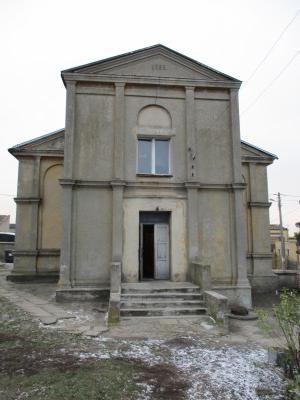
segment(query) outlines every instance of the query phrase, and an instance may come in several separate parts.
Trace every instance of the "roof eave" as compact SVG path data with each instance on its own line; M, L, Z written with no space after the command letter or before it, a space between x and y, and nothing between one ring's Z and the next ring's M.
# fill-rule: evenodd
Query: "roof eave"
M257 151L264 153L267 157L273 159L273 160L278 159L278 156L263 149L251 144L250 143L245 141L241 139L241 144L245 144L245 145L250 147Z

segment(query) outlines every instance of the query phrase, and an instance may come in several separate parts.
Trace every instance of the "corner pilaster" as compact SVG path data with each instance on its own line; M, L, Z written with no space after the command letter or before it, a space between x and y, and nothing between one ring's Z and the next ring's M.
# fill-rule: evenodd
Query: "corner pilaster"
M32 179L25 183L24 181L18 182L18 196L15 200L17 207L17 212L16 219L17 223L16 228L16 235L15 254L13 274L36 275L37 269L38 230L40 195L40 157L37 156L32 159L20 160L20 169L22 168L21 163L23 162L30 163L32 167ZM26 233L23 227L31 227L26 229Z
M232 169L233 191L232 195L233 201L233 228L235 247L234 245L236 265L233 272L233 276L238 286L251 289L247 276L246 241L246 223L244 214L243 199L243 195L244 185L239 186L237 184L242 182L241 165L240 129L239 120L238 89L230 89L230 109L231 127L232 149ZM249 294L250 298L251 300L251 294Z
M61 248L60 269L59 288L68 288L72 287L72 230L73 208L73 177L74 173L73 168L74 151L75 131L76 92L76 82L72 81L67 81L67 88L66 113L65 145L64 152L64 179L60 181L63 188L63 220L62 243Z

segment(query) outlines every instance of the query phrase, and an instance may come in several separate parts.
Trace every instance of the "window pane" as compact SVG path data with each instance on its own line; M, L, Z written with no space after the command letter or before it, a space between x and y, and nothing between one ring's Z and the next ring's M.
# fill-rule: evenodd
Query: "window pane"
M147 140L139 140L138 143L138 173L151 173L151 166L152 150L151 152L152 146L152 142Z
M169 174L169 141L165 140L164 141L160 140L156 140L155 143L155 173L158 174Z

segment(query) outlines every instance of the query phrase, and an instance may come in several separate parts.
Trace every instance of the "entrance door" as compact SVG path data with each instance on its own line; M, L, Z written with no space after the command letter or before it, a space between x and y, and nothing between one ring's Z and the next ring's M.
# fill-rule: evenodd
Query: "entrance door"
M140 244L139 248L140 260L140 280L155 279L170 279L169 246L169 213L163 212L142 212L140 215Z
M155 258L155 279L169 279L169 224L154 224L154 236Z

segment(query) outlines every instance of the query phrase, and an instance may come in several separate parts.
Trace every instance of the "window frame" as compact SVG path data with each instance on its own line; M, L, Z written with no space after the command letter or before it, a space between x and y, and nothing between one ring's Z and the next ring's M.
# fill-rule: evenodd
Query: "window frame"
M136 162L136 174L139 176L149 176L168 177L172 176L171 169L171 138L168 136L163 136L165 137L159 136L138 136L137 139L137 150L136 155L137 153ZM155 171L155 163L156 159L155 148L155 142L158 141L164 141L168 142L169 146L168 147L168 172L163 174L157 173ZM140 139L142 142L142 140L151 142L151 172L143 173L144 172L139 172L139 143Z

